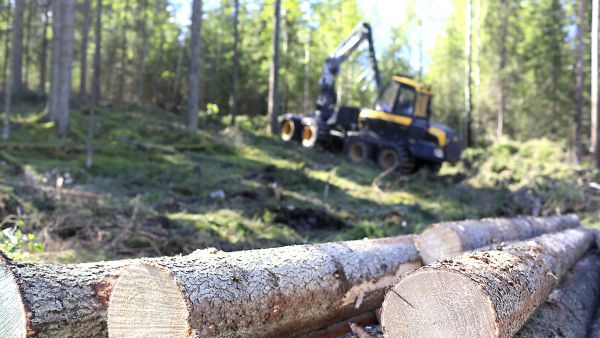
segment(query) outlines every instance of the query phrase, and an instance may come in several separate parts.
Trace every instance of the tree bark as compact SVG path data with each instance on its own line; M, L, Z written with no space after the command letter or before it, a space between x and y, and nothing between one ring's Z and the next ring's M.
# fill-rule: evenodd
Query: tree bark
M579 0L578 3L577 37L577 56L575 68L576 68L576 74L575 113L574 117L575 121L575 159L576 163L581 163L583 154L582 149L582 121L583 99L584 73L583 75L584 48L585 44L584 39L585 2L585 0Z
M587 251L593 240L592 232L584 228L576 228L557 233L542 235L533 240L518 243L496 250L464 254L454 259L441 261L422 268L402 278L386 295L382 308L382 324L385 335L391 337L512 337L526 322L533 313L544 301L555 285L557 280L564 276L575 262Z
M600 110L598 106L599 102L599 96L598 83L599 79L598 66L598 56L599 50L598 46L599 38L598 34L599 32L599 0L592 0L592 19L591 42L591 124L591 142L592 162L600 169Z
M44 13L43 18L44 16L42 35L41 39L42 39L40 51L40 66L40 74L39 93L46 93L47 69L47 62L48 38L47 33L48 35L49 18L50 0L46 0L46 2L42 6Z
M413 235L392 238L297 246L227 253L211 250L198 251L188 256L161 259L152 263L142 263L129 267L116 284L111 297L108 313L108 325L111 337L154 336L187 337L191 336L216 337L250 336L255 337L281 337L287 335L297 336L366 312L380 306L385 288L401 275L418 267L421 263L413 243ZM156 306L156 296L162 299L161 306Z
M270 70L269 85L268 110L268 115L270 123L270 127L269 130L271 134L277 134L279 129L278 116L279 118L279 52L280 18L280 14L281 0L275 0L274 5L273 27L272 40L273 52Z
M24 57L25 65L24 77L23 82L23 88L27 89L29 88L30 60L30 51L32 23L32 19L36 14L36 3L33 1L29 1L27 8L27 19L25 27Z
M139 29L141 33L140 60L138 79L137 99L140 104L144 102L145 75L146 59L148 40L147 15L147 0L142 0L140 5L141 9L141 17L139 23Z
M522 217L510 219L494 218L489 219L439 223L431 226L422 233L415 241L416 246L425 264L429 264L439 260L452 258L464 252L477 249L504 242L528 239L542 234L560 231L579 226L580 222L576 215L549 217Z
M510 5L508 0L501 0L502 2L503 13L501 13L502 17L502 25L500 35L499 57L500 57L498 74L499 78L499 89L498 94L499 96L497 122L497 139L500 140L504 132L504 120L506 112L506 83L505 79L506 75L506 62L507 56L506 45L506 41L508 33L508 27L509 11Z
M596 251L589 253L578 261L557 288L552 291L542 306L533 314L525 325L514 337L578 337L583 338L587 336L588 327L590 326L600 292L600 257Z
M472 95L471 91L472 83L472 21L473 11L472 0L467 0L466 13L466 29L465 52L466 56L465 73L464 100L465 104L465 110L467 115L466 128L466 143L467 147L473 147L472 122Z
M80 51L81 49L80 74L79 99L87 105L87 96L87 71L88 43L90 26L91 16L91 0L84 0L83 7L82 6L83 22L81 44Z
M201 48L201 43L200 36L201 32L202 10L202 0L193 0L192 8L190 52L190 66L189 85L188 108L188 115L187 128L189 132L196 132L198 128L198 115L199 111L198 107L199 95L199 84Z
M238 113L237 111L238 107L238 79L239 57L239 42L240 38L239 29L239 0L234 0L234 43L233 47L234 53L233 58L232 81L231 106L230 105L231 113L231 125L235 125L236 117Z
M12 30L11 49L11 68L10 70L12 82L12 90L15 94L21 92L23 88L22 70L23 58L23 26L25 6L25 0L15 0L14 7Z
M86 167L89 168L92 166L93 158L93 145L95 121L95 113L99 103L100 97L100 83L101 61L102 28L102 0L96 0L95 45L93 64L92 91L91 108L88 123L88 132L86 140Z
M67 136L69 129L69 105L71 86L71 70L73 55L73 48L75 5L75 0L63 0L62 8L64 12L61 16L63 21L61 29L60 44L60 49L59 87L57 91L57 105L56 118L58 135L63 138Z
M0 317L0 337L107 337L106 323L108 299L120 268L130 261L122 261L63 265L37 264L19 263L2 256L0 260L0 309L2 309Z

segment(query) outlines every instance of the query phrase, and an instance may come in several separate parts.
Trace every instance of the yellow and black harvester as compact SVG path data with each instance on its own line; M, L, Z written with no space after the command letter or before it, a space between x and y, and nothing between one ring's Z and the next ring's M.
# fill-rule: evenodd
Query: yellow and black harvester
M315 112L308 116L286 114L281 122L281 138L285 141L300 141L304 147L313 147L318 144L331 149L343 149L345 155L351 162L359 163L374 159L383 169L396 168L400 173L410 174L422 167L437 173L444 161L455 162L460 159L462 148L458 135L448 127L430 120L432 91L430 87L422 84L408 76L395 75L386 86L382 87L373 41L371 26L367 22L358 26L343 43L327 58L320 81L321 91L317 100ZM369 55L379 96L372 108L348 107L336 107L335 79L340 70L341 64L364 42L368 43Z

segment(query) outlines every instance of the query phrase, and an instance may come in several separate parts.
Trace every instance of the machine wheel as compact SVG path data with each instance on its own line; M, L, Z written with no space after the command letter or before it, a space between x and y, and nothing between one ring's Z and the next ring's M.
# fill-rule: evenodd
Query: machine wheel
M354 163L362 163L369 159L371 150L370 145L362 139L356 137L352 137L347 139L344 146L344 154L348 160Z
M318 136L318 127L313 124L308 124L303 126L301 138L302 138L302 146L303 146L307 148L311 148L315 146L317 142Z
M292 119L286 119L282 121L280 128L280 136L283 141L288 142L294 140L299 140L301 125L296 121Z
M437 175L442 167L442 163L440 162L431 162L427 161L427 162L422 163L422 170L428 177L432 177Z
M403 174L410 174L414 172L416 167L416 161L414 157L410 155L408 151L404 148L382 147L378 153L377 160L380 167L385 170L395 166L397 171Z

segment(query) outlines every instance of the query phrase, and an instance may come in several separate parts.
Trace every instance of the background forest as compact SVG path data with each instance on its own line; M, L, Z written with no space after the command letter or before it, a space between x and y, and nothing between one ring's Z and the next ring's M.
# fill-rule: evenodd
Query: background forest
M0 5L0 87L3 91L3 140L0 144L1 202L4 249L34 251L43 248L60 253L47 259L86 260L117 256L148 255L186 252L205 245L236 249L312 241L380 236L419 231L423 225L440 220L506 215L577 212L588 224L599 224L599 173L592 168L593 133L590 90L591 80L592 5L586 0L452 0L451 10L433 42L424 42L427 13L437 10L429 2L407 1L395 24L376 44L384 83L396 73L409 74L434 87L434 119L456 129L468 147L460 164L444 167L439 178L389 177L377 182L377 168L353 168L336 155L285 146L267 132L267 114L306 113L313 108L324 58L361 22L377 20L355 0L174 1L168 0L1 0ZM363 71L367 53L356 53L337 79L341 104L370 106L374 99L370 76ZM182 6L188 6L191 22L181 21ZM278 65L273 64L274 42L280 44ZM279 84L272 83L274 69L278 69Z

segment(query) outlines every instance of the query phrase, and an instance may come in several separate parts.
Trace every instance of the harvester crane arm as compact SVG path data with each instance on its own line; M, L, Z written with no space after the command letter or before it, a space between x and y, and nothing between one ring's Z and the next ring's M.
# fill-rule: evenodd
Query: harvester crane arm
M364 42L368 43L369 56L378 92L381 92L381 80L375 52L371 26L367 23L360 23L351 33L326 60L320 80L321 91L316 103L317 112L323 120L327 120L329 116L333 113L337 99L337 94L335 88L335 79L340 71L341 64L348 59L353 52Z

